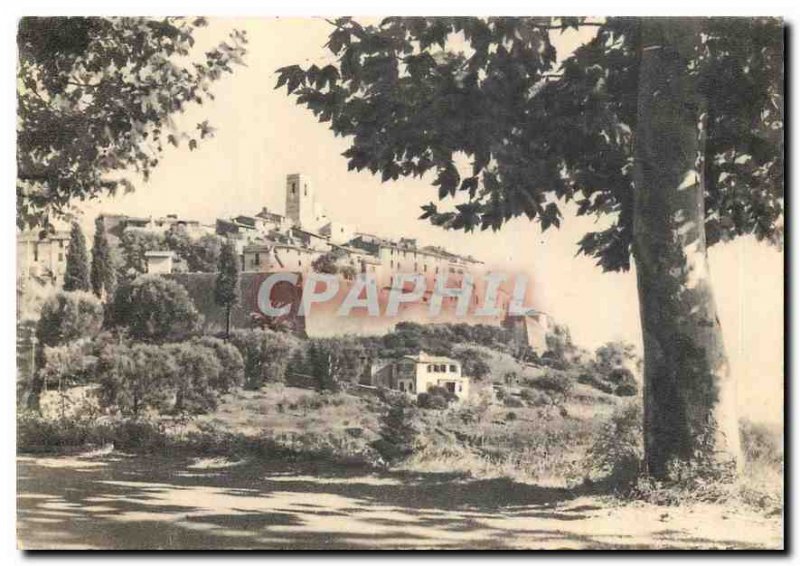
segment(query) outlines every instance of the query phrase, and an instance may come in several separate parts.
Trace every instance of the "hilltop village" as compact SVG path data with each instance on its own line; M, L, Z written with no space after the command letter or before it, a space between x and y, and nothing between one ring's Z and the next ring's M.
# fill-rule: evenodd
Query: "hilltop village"
M306 175L295 173L285 176L285 215L265 208L254 214L217 219L213 226L174 214L163 217L139 217L120 214L100 214L98 221L105 231L112 246L118 248L133 240L141 255L141 265L135 266L139 272L155 273L176 278L186 285L205 314L214 318L213 305L203 308L210 281L205 275L215 267L199 265L180 253L180 246L165 244L170 240L215 242L223 238L234 242L238 254L244 297L252 297L258 292L250 289L264 280L259 274L289 271L307 275L311 271L337 274L345 285L360 273L371 274L381 290L389 289L394 274L413 273L423 275L428 287L422 299L423 304L429 300L436 278L446 278L448 287L458 287L466 275L475 281L475 304L484 290L480 276L485 273L485 264L472 256L456 254L437 246L423 245L413 238L403 237L397 240L359 231L357 227L329 218L317 198L313 184ZM59 287L63 279L70 231L61 229L51 233L26 232L18 234L17 276L22 288L40 285ZM501 284L496 302L502 314L489 320L484 317L474 322L517 326L524 340L535 350L543 350L548 321L547 314L532 310L525 316L507 317L512 290ZM252 300L234 313L234 323L245 325L258 308ZM321 313L314 322L304 321L303 328L330 335L332 329ZM361 330L364 320L336 321L335 328L351 332ZM373 325L372 330L381 331L385 325Z

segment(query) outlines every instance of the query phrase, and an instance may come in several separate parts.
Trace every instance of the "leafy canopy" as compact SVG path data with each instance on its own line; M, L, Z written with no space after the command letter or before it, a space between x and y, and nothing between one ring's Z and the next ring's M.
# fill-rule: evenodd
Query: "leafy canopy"
M331 64L281 67L276 88L284 87L338 135L350 138L351 145L344 154L350 168L380 174L383 181L430 174L440 202L450 199L453 206L443 211L434 201L424 206L421 218L451 230L498 229L508 220L522 215L539 221L543 230L561 223L560 203L574 201L579 215L610 215L611 226L588 234L579 243L580 252L596 258L605 271L629 269L633 218L633 133L636 127L640 21L629 17L590 22L580 18L386 18L377 25L362 25L348 17L335 20L327 45L332 55ZM707 243L711 244L747 233L778 244L782 238L783 190L783 23L773 19L706 18L691 67L707 128L704 159ZM597 29L593 38L558 63L553 34L586 25Z
M177 146L184 139L193 150L198 140L213 134L211 126L204 120L191 135L179 131L171 118L191 104L213 98L210 85L243 61L247 40L243 31L232 31L228 40L205 53L204 59L195 60L191 56L196 29L207 24L203 18L51 18L29 17L21 19L17 36L19 51L18 73L17 178L17 221L20 228L49 224L51 219L69 213L72 200L94 198L105 193L113 194L122 186L128 191L134 188L125 174L133 169L147 179L167 143Z

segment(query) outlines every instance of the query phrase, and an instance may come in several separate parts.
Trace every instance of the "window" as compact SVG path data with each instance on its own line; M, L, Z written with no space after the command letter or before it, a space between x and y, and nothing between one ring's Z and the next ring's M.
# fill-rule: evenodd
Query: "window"
M62 240L58 240L59 246L59 248L63 249L64 247L64 241Z
M427 370L429 373L433 371L433 366L434 365L430 364L427 366Z
M451 364L450 367L450 372L456 372L457 370L457 366L455 364Z
M259 253L255 253L254 255L254 259L253 261L254 265L260 265L260 255Z
M390 268L393 268L394 266L394 262L392 261L394 260L390 261Z
M423 267L423 271L426 272L427 272L427 264L424 264Z
M291 184L291 192L292 194L296 194L296 185L293 181Z
M39 248L38 243L35 243L34 246L34 261L37 262L39 261Z
M58 260L59 262L63 262L64 260L64 254L61 252L59 252L58 256Z

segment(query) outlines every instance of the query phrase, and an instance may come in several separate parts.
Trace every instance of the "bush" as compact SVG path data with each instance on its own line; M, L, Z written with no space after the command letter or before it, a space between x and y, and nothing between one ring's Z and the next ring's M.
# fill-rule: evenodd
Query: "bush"
M589 464L590 469L605 476L615 486L624 488L631 484L640 473L643 456L643 426L642 407L639 402L630 402L616 409L607 423L603 426L588 452Z
M20 452L43 451L57 449L102 447L110 445L119 450L145 451L160 450L167 446L168 440L164 426L157 422L144 419L102 419L78 417L48 419L34 412L22 411L17 418L17 448Z
M523 388L520 392L520 397L531 406L542 406L555 404L553 399L547 392L529 388Z
M638 356L634 345L623 341L615 341L606 343L595 351L595 357L593 364L597 372L603 375L607 375L614 369L622 368L628 363L637 364L641 361Z
M216 408L217 404L217 397L211 385L219 381L222 367L213 349L191 343L175 344L170 346L179 370L177 381L176 399L174 408L176 412L203 413Z
M486 360L486 355L482 352L474 348L464 348L455 352L455 357L460 361L462 369L462 375L474 378L479 381L489 374L490 368Z
M291 334L280 333L265 329L255 329L247 330L237 329L230 332L230 341L239 351L244 361L244 373L246 386L253 389L260 388L265 382L280 382L284 381L288 363L299 344L299 340Z
M740 430L742 450L747 462L752 463L758 462L774 468L781 468L784 460L781 432L772 430L767 425L756 423L743 419L740 423Z
M417 406L423 409L429 409L440 410L448 408L448 401L444 396L437 394L423 392L418 394L417 399Z
M608 380L613 386L613 391L616 396L633 396L637 395L639 389L638 384L632 372L625 368L615 368L608 375Z
M605 393L625 397L638 395L639 390L639 386L632 372L625 368L617 368L610 371L605 379L592 373L583 373L578 376L577 381L584 384L589 385Z
M54 346L93 336L100 331L103 321L103 307L99 300L91 293L80 291L72 292L58 292L44 302L36 329L36 337L39 344L43 346Z
M41 370L42 376L45 383L56 384L60 387L68 387L88 383L94 376L97 359L91 355L92 344L86 340L79 340L64 345L44 347L44 366Z
M528 385L534 388L547 393L554 402L562 402L567 399L574 385L573 380L567 375L561 372L552 370L542 376L527 380Z
M120 285L116 291L110 309L110 322L113 326L127 328L131 337L142 340L158 342L183 340L195 333L199 329L201 318L185 288L177 282L155 275L142 275L131 281Z
M120 344L107 344L100 347L96 367L96 378L100 385L99 396L102 406L115 408L124 415L138 416L147 409L163 412L172 408L177 392L179 375L182 371L174 357L172 348L168 346L137 343L132 345Z
M415 422L416 412L412 404L407 399L397 398L395 402L381 418L380 438L371 445L388 464L396 463L408 457L413 453L415 442L418 436L419 432Z
M511 422L517 420L518 416L517 415L514 411L509 411L505 416L505 421L507 422Z
M305 360L308 373L317 378L319 388L325 390L337 390L341 382L358 383L367 368L366 361L366 351L363 344L354 337L345 336L343 337L310 339L306 343Z
M240 387L244 382L244 363L243 358L238 348L229 342L209 336L205 336L195 340L199 345L207 347L213 350L222 368L218 379L210 383L210 386L217 391L227 392L236 387Z
M611 384L590 373L581 373L577 379L577 382L588 385L608 394L613 394L614 388Z

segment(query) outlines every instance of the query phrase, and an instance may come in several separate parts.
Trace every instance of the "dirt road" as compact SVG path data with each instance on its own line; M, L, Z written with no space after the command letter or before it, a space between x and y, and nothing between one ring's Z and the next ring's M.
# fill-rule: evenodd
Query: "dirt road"
M477 480L446 474L376 473L342 466L230 461L179 457L151 457L112 454L93 457L18 457L18 539L21 548L176 549L228 548L291 549L456 549L467 548L500 549L776 548L782 545L781 520L709 505L675 508L636 504L621 505L610 498L518 483L507 479Z

